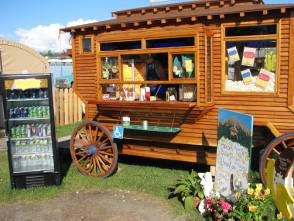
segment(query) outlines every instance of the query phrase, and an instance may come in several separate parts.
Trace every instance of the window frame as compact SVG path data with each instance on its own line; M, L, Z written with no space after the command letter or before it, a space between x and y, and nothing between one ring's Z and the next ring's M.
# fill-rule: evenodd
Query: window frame
M95 47L94 46L94 36L92 35L82 35L84 36L80 36L79 43L79 52L80 52L79 54L87 55L92 54L94 54ZM86 39L91 39L91 51L87 52L84 52L83 44L83 40Z
M265 21L260 23L256 22L244 22L239 24L233 23L222 24L221 27L221 84L221 95L228 95L237 94L241 96L243 95L256 96L278 96L279 92L280 67L280 33L281 21L279 20L278 22L272 21ZM242 91L228 91L225 89L226 77L227 74L226 69L227 56L226 49L226 43L229 41L245 41L264 40L262 39L271 40L276 40L276 49L277 53L276 58L277 56L276 71L275 88L274 92L268 92L250 91L246 92ZM260 25L277 25L277 34L261 35L255 35L237 36L233 36L225 37L225 28L230 27L234 27L255 26Z

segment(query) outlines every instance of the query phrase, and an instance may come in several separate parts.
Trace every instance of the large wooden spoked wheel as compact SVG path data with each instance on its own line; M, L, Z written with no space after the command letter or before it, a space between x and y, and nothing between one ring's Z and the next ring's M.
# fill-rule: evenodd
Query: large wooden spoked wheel
M70 150L73 161L77 167L79 171L85 175L96 177L107 177L111 175L115 170L117 166L118 155L117 146L113 141L112 136L109 130L104 126L97 122L93 121L84 121L75 129L72 135L70 143Z
M260 169L260 173L261 179L264 185L266 185L266 173L267 161L270 159L274 159L276 160L282 157L284 158L288 158L289 159L285 162L290 165L283 165L288 168L287 171L288 183L289 181L288 186L292 186L293 188L294 173L293 171L294 157L293 153L294 149L294 132L289 132L291 133L286 133L279 137L274 139L271 143L268 144L261 158L260 166L259 171Z

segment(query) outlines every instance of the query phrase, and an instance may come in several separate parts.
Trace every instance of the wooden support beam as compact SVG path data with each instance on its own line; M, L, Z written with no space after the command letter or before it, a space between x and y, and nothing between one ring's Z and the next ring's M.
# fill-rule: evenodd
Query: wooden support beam
M127 15L130 16L131 15L131 11L127 11Z
M197 7L197 5L196 4L192 4L191 7L192 9L196 9Z
M110 25L106 25L105 27L107 30L112 28L111 27Z
M263 10L263 15L267 15L268 14L268 10Z
M225 15L223 14L221 14L219 15L220 19L224 19L225 17Z
M145 8L144 10L143 8L141 11L141 14L145 14L146 12Z
M197 17L196 16L192 16L191 18L191 22L192 20L193 22L197 20Z
M212 20L213 16L212 15L208 15L207 18L208 20Z
M209 8L210 6L210 2L206 2L205 5L205 7Z
M96 31L98 30L98 27L97 26L93 26L93 30Z
M235 0L231 0L230 3L232 5L234 5L236 3Z
M244 17L245 16L245 12L240 12L240 17Z
M161 23L164 24L166 23L166 19L161 19Z
M112 17L117 17L117 14L116 13L112 13Z
M156 9L155 7L153 10L153 13L157 13L158 11L157 7Z
M224 6L224 0L220 0L220 6Z
M151 20L147 20L147 25L152 25L152 21Z
M167 12L170 11L170 7L166 7L165 9Z
M286 8L281 8L281 13L286 13Z
M135 27L139 26L139 22L135 22L133 23Z
M121 27L124 28L127 26L126 23L121 23Z
M179 4L178 9L180 12L183 8L183 6L181 5L180 6Z
M81 28L81 30L83 33L86 29L85 28Z
M176 22L179 23L183 20L180 18L176 18Z
M75 33L77 31L75 29L71 29L71 33Z

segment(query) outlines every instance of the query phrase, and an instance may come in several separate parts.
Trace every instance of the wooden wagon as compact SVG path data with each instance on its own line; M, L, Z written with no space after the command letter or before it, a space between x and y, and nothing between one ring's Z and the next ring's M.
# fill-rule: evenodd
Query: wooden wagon
M286 148L293 147L294 115L294 4L264 4L262 0L206 0L153 6L112 12L114 19L65 28L62 31L71 33L75 91L86 105L86 122L75 130L71 145L72 157L81 171L92 176L107 176L114 171L118 154L130 155L215 165L216 159L218 108L225 108L254 115L254 125L253 148L269 146L263 158L280 153ZM125 122L124 138L119 144L118 152L111 133L114 125L122 124L122 118L131 120ZM283 134L282 139L277 139Z

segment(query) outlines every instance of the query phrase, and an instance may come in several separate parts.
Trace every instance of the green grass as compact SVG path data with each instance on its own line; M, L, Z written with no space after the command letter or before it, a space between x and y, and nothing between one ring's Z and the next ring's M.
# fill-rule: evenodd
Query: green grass
M135 191L149 194L166 203L170 206L170 211L179 216L185 215L189 217L187 220L204 220L197 214L192 213L186 214L180 202L176 198L168 199L168 187L174 184L180 176L189 174L189 169L173 169L165 166L160 168L160 163L155 160L151 161L157 166L151 165L132 162L128 163L127 158L123 163L119 163L119 169L114 175L106 179L89 177L82 175L72 163L60 186L43 187L17 190L12 190L10 186L7 157L6 152L0 152L0 203L22 202L42 200L51 199L69 193L77 192L101 190L116 191L120 190L129 191ZM59 135L65 136L71 133L73 125L69 126L64 126L57 129Z
M56 127L56 131L57 137L62 137L66 136L71 135L71 134L73 130L80 122L78 122L76 123L62 126L58 126Z

